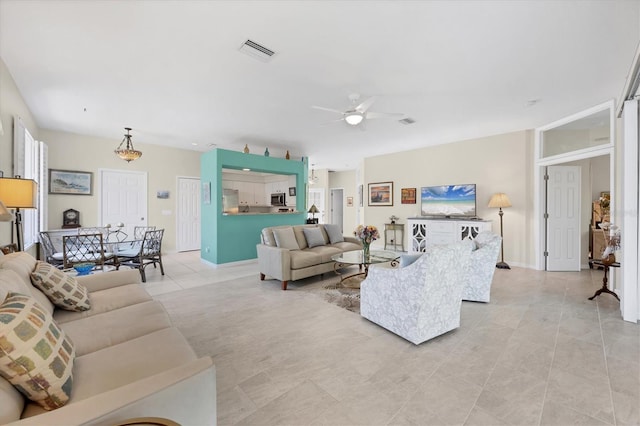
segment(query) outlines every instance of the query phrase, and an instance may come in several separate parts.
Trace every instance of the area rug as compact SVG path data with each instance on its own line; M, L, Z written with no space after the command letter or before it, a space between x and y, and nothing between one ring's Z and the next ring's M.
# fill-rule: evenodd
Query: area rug
M359 314L360 312L360 294L359 289L345 288L339 288L335 289L324 289L324 299L328 302L340 307Z

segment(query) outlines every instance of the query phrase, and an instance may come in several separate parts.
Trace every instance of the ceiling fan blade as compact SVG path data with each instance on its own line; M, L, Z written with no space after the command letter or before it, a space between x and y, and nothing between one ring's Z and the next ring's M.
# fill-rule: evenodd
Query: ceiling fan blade
M400 119L406 115L402 113L392 113L372 112L368 112L366 115L366 119L388 118L396 118Z
M356 109L355 110L362 113L366 113L366 112L376 100L376 96L374 96L367 99L354 108Z
M337 122L344 121L344 119L342 118L334 120L332 120L327 122L321 123L320 122L320 126L326 126L334 124Z
M320 110L332 112L342 114L344 114L344 112L342 111L330 108L323 107L314 105L312 108Z

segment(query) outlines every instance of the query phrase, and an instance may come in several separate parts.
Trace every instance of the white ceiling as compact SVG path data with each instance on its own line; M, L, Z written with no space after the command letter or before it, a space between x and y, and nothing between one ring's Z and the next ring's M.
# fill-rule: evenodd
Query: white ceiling
M294 159L306 155L316 168L353 169L362 157L537 127L620 95L640 36L640 2L636 1L256 1L32 1L0 0L0 54L40 127L113 139L116 146L129 125L135 142L168 145L204 151L213 145L240 151L247 143L254 154L268 146L272 156L283 156L287 148ZM351 93L378 97L371 111L404 113L417 121L409 127L391 119L368 120L365 132L341 122L322 126L339 115L310 108L314 105L346 110ZM277 52L266 64L237 51L248 38Z

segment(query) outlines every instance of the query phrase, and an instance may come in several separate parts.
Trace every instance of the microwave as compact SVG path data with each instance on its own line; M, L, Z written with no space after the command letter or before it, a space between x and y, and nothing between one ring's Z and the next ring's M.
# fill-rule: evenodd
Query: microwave
M272 193L271 196L271 205L274 206L286 206L286 202L285 193Z

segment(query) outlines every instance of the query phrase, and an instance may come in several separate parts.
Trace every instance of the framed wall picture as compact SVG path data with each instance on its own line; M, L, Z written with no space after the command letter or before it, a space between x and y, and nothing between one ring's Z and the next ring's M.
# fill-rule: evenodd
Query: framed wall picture
M49 169L49 194L89 195L92 195L92 181L93 173L91 172L76 171Z
M296 187L289 187L289 196L296 196Z
M402 188L401 191L401 204L416 204L416 188Z
M170 194L169 190L158 190L157 193L157 198L160 199L168 199Z
M393 206L393 182L381 182L377 183L368 183L368 206Z
M346 199L347 203L347 207L353 207L353 197L347 197Z

